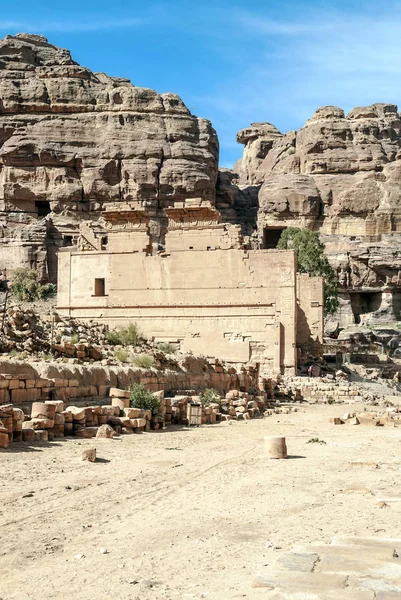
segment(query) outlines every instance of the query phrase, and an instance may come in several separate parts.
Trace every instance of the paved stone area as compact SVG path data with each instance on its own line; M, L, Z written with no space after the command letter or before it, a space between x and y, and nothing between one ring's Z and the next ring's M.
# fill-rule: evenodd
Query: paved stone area
M252 588L266 588L268 593L262 597L269 600L384 600L401 599L401 539L348 537L344 536L335 536L330 544L324 545L320 543L294 546L292 550L279 556L274 563L257 575L252 584Z

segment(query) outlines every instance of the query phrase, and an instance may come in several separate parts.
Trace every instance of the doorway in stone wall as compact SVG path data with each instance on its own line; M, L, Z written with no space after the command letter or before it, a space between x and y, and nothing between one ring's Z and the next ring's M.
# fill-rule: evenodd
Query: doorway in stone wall
M284 227L265 227L263 235L263 247L266 249L272 249L277 248L278 243L282 233L286 228Z

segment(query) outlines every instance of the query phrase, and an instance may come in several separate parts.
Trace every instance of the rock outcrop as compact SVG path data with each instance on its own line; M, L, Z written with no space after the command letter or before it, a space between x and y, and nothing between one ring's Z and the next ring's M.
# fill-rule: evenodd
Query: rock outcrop
M244 227L245 233L249 234L250 224L244 216L243 199L249 197L248 208L258 215L253 225L257 233L257 243L263 247L275 242L281 229L292 226L309 228L320 232L333 266L337 269L343 294L345 321L356 322L368 319L393 320L400 317L401 293L401 146L401 121L397 106L390 104L375 104L368 107L357 107L346 116L341 108L330 106L319 108L300 130L282 134L271 123L255 123L238 133L237 140L245 146L243 156L232 173L230 194L232 198L228 220L238 220ZM222 189L225 197L229 191ZM216 198L221 199L222 191Z
M0 44L0 204L1 216L0 268L10 268L24 264L38 268L43 276L54 280L55 264L46 260L48 248L53 256L58 246L71 243L81 220L97 221L101 230L100 212L110 203L134 203L147 210L153 219L153 233L157 242L163 239L163 210L184 198L200 197L214 202L217 173L218 145L217 136L209 121L193 116L178 96L171 93L159 94L152 90L132 85L129 80L92 72L73 61L69 51L52 46L45 37L29 34L7 36ZM47 226L42 223L39 236L37 229L37 217L51 221Z

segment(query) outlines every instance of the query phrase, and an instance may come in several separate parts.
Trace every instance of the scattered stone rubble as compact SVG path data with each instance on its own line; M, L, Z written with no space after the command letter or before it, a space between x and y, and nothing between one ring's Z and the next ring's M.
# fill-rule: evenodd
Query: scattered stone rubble
M401 409L394 407L389 407L384 410L371 412L366 411L361 413L356 412L350 413L351 412L346 413L341 417L335 417L330 420L334 425L348 424L353 425L364 425L381 427L382 426L401 427Z
M280 387L282 395L286 395L296 401L305 401L309 403L350 403L363 402L373 404L377 403L383 398L377 394L368 392L365 388L358 386L358 383L345 381L343 377L337 379L325 377L308 378L302 377L293 377L283 381Z
M188 406L199 404L199 396L179 395L172 398L165 398L163 391L153 392L160 399L160 411L156 416L149 410L130 407L130 391L111 387L109 394L111 404L82 407L83 406L66 406L62 400L33 401L31 406L30 415L25 415L23 410L11 404L0 405L0 448L7 448L10 443L17 442L33 443L38 441L47 442L65 436L73 436L84 439L95 438L111 438L115 435L147 432L163 429L169 424L189 425ZM221 402L201 406L201 419L199 424L213 424L231 420L246 420L263 416L266 405L266 394L252 395L232 389Z

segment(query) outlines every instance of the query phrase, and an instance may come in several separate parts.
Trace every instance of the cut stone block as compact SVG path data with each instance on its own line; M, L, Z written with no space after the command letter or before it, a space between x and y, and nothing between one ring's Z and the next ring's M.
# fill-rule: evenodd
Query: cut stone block
M82 453L81 459L85 461L94 462L96 462L96 448L89 448L85 450Z
M23 442L32 443L35 441L35 432L33 429L25 428L27 429L22 429L22 440Z
M43 402L33 402L31 409L31 418L49 419L54 421L55 414L56 410L54 405Z
M91 438L96 437L97 432L98 428L96 427L85 427L83 428L75 431L74 433L75 437L87 439Z
M124 408L123 410L124 416L129 418L130 419L134 419L138 418L142 416L142 410L138 408Z
M115 407L119 408L120 410L124 410L129 408L129 404L130 402L129 398L123 397L113 397L112 400L112 406Z
M130 397L130 391L128 390L124 390L116 388L110 388L109 395L112 398L122 398L129 399Z
M49 441L49 435L48 430L35 430L35 442L40 441L45 441L45 442Z

